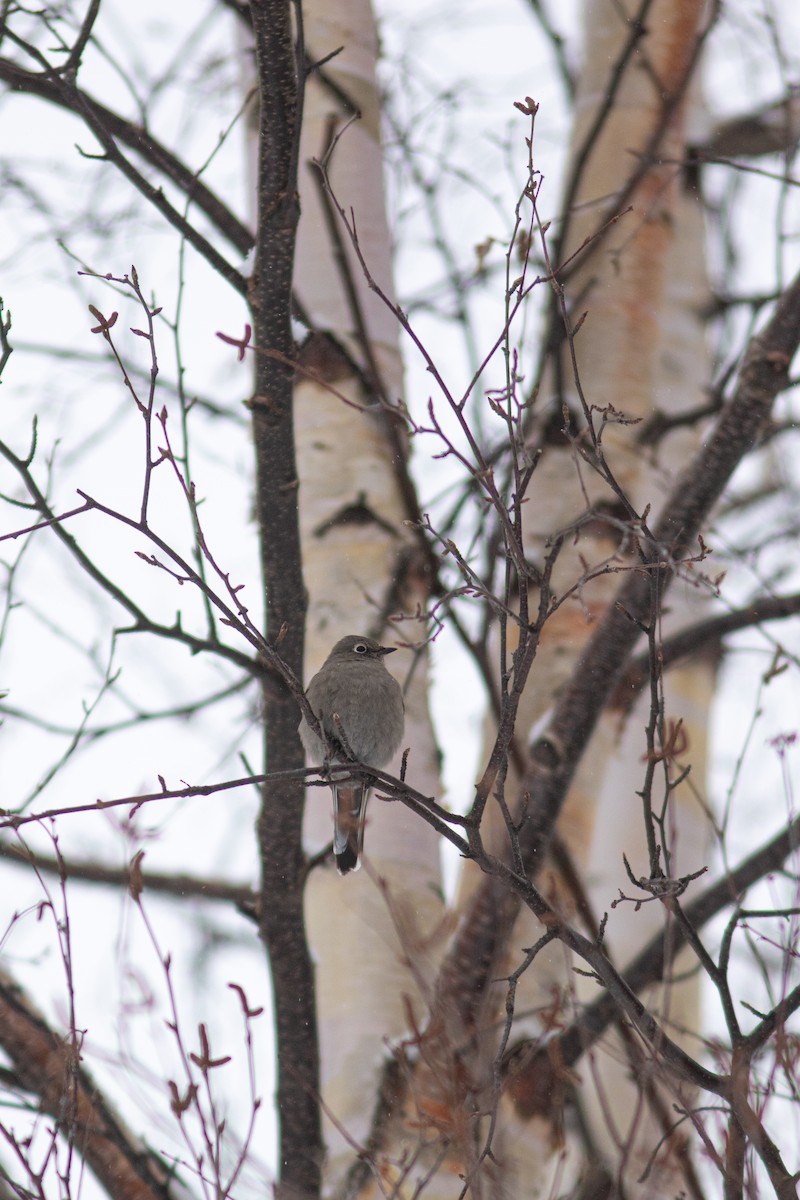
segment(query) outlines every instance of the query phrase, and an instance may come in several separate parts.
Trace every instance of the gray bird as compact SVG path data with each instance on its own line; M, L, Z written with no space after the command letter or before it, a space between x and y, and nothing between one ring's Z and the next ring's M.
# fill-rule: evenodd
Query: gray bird
M379 769L389 761L400 745L404 730L404 702L401 688L385 667L384 657L395 650L364 636L348 635L337 642L323 665L307 687L306 696L325 733L335 748L344 748L345 753L328 758L331 763L346 762L348 749L359 763ZM334 830L333 847L337 870L343 875L359 867L363 842L365 813L370 788L363 783L345 778L331 784L334 803ZM299 731L308 758L313 765L321 765L329 755L328 747L301 717Z

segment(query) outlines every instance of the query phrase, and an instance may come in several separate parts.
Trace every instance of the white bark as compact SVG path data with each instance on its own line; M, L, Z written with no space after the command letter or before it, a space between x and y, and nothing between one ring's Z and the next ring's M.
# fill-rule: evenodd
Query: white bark
M658 409L669 415L704 404L709 366L700 314L707 295L702 217L696 197L682 195L681 168L686 104L673 117L652 168L626 200L632 207L568 284L573 323L589 313L574 340L580 380L588 404L613 408L644 423ZM649 696L626 719L612 709L604 715L579 769L559 821L558 834L578 869L596 917L608 911L619 890L632 893L621 859L624 850L640 875L648 874L641 799ZM648 33L625 73L615 103L594 148L577 195L565 258L589 236L643 152L661 113L664 95L679 84L702 19L703 4L657 0L647 18ZM663 1131L633 1083L627 1054L612 1035L578 1066L580 1103L596 1145L613 1176L626 1146L626 1195L672 1196L681 1176L676 1158L662 1155L644 1185L637 1182ZM701 660L668 676L666 718L683 720L693 775L670 799L675 874L687 874L705 863L708 823L692 789L703 791L706 762L706 725L713 684L713 665ZM521 738L540 720L574 666L597 617L611 599L622 575L614 572L589 581L546 624L517 729ZM566 443L563 450L548 445L533 480L525 523L530 555L536 562L552 532L566 528L586 511L587 501L614 506L614 494ZM671 432L649 452L637 441L641 425L613 424L604 432L603 449L617 479L640 512L649 504L652 519L700 434L696 426ZM586 61L580 76L572 152L581 146L609 89L610 73L630 32L620 15L637 7L597 0L586 7ZM512 1176L545 1185L558 1172L557 1195L567 1191L575 1172L588 1165L569 1135L565 1146L538 1121L520 1123L508 1104L505 1115L506 1141L514 1161ZM529 970L516 997L519 1012L551 1014L555 997L594 998L597 984L575 978L566 954L552 946ZM558 595L616 552L620 527L595 523L582 528L560 558L553 582ZM623 967L668 917L656 901L636 912L630 903L611 912L607 938L616 963ZM676 1028L697 1027L697 988L692 984L653 990L647 998L673 1037ZM695 616L708 592L678 581L671 594L666 629ZM569 919L579 920L574 899L552 869L538 881ZM530 946L543 931L524 914L511 944ZM581 411L567 356L563 366L568 401ZM626 552L611 565L628 569L635 559ZM535 1031L540 1022L528 1016L518 1027ZM477 882L466 872L464 894ZM494 811L497 840L505 836ZM548 402L546 380L539 403Z
M438 838L400 804L386 804L373 795L367 813L364 870L341 879L330 865L313 871L307 889L307 927L316 962L323 1093L328 1151L326 1190L334 1191L355 1159L354 1147L368 1140L382 1066L393 1042L409 1031L409 1012L424 1017L420 993L433 975L442 910ZM343 364L324 355L308 362L317 379L300 376L295 395L305 576L309 592L306 677L310 678L340 635L367 632L390 644L423 641L427 627L412 620L392 626L385 618L427 606L426 581L420 569L403 567L418 552L404 523L406 516L389 424L393 419ZM303 5L308 56L315 62L341 46L343 51L323 66L324 75L351 98L363 115L342 133L328 167L335 199L354 217L360 249L374 278L392 295L390 237L386 219L381 160L379 99L375 78L377 35L367 0L309 0ZM301 216L295 277L298 296L315 329L329 331L358 363L366 361L340 265L335 257L313 160L322 156L349 119L336 95L313 73L308 84L301 147ZM438 792L438 759L427 704L427 658L402 649L386 662L405 688L409 783L428 795ZM402 397L402 372L396 319L369 289L341 222L338 226L362 316L390 403ZM328 788L309 790L306 830L309 851L316 851L331 839L331 804ZM400 754L386 769L399 774ZM361 520L347 519L358 508Z
M307 890L307 927L316 958L327 1145L326 1190L338 1190L370 1135L379 1082L390 1046L428 1018L430 992L445 935L436 838L404 809L373 798L367 820L364 871L341 880L328 866L313 871ZM426 606L426 578L417 569L405 574L400 602L390 591L403 559L414 552L393 457L403 445L387 435L389 415L337 353L317 345L303 357L296 394L301 520L309 600L307 677L314 673L337 638L354 631L413 642L423 631L410 623L387 627L386 615ZM570 285L590 314L575 343L588 402L646 419L655 408L694 407L707 373L696 311L702 286L702 229L681 205L679 171L664 165L650 170L631 197L633 209ZM343 90L363 115L342 133L328 166L334 196L355 221L360 249L374 278L391 295L390 239L385 214L374 67L376 33L367 0L304 3L306 42L312 61L344 47L323 69L339 95L312 73L307 92L301 152L301 219L296 270L297 293L314 329L331 333L354 361L365 362L359 327L332 243L313 159L320 159L347 122L340 99ZM610 714L602 724L561 816L559 835L587 879L596 909L605 910L619 881L620 829L640 822L635 791L641 784L641 715L619 743L618 715ZM442 1056L419 1071L404 1102L388 1122L375 1162L385 1185L400 1182L403 1162L415 1161L418 1174L428 1170L446 1135L452 1148L426 1186L427 1200L458 1195L475 1126L458 1110L461 1085L444 1077L453 1064L444 1038ZM661 111L662 92L640 66L629 68L576 200L571 246L579 244L627 175ZM585 1165L576 1141L561 1144L548 1121L520 1122L506 1097L494 1143L495 1161L470 1181L473 1189L542 1195L568 1191ZM620 578L612 574L587 583L548 623L517 727L521 738L547 709ZM611 493L571 451L549 447L536 474L526 517L529 554L535 559L548 536L583 513L587 497L609 501ZM638 507L657 506L695 433L670 434L650 460L636 441L637 426L613 425L602 443L618 479ZM574 145L581 144L627 30L611 0L597 0L589 9L587 42L592 51L582 78ZM390 403L403 394L396 321L365 282L345 230L339 225L350 281ZM644 46L650 69L675 83L702 6L657 0ZM427 709L427 674L423 657L407 682L409 780L422 792L437 794L437 757ZM518 1010L545 1011L574 987L571 965L557 945L530 970L518 995ZM616 530L586 529L560 563L554 586L562 592L586 569L616 552ZM633 1123L638 1094L603 1054L597 1072L624 1129ZM311 852L330 841L331 824L329 791L315 788L309 792L306 834ZM631 952L649 932L652 907L630 928L630 910L618 909L609 936ZM599 1145L612 1156L605 1110L587 1082L581 1099ZM694 764L702 759L703 695L673 714L697 718L691 737ZM682 151L682 114L679 110L658 155L678 159ZM508 966L540 933L525 919L512 940ZM573 918L574 901L552 872L541 881ZM674 803L688 823L692 847L702 844L693 824L698 810L677 796ZM645 1111L632 1156L654 1145L652 1124ZM411 656L401 651L388 662L402 682ZM670 1014L688 1020L694 1013L670 994ZM462 903L476 881L468 869L460 897ZM691 870L695 860L680 856L680 871Z

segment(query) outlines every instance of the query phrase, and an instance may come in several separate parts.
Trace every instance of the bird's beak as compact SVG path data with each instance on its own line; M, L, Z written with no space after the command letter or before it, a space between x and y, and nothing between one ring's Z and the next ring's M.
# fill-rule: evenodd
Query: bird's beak
M398 648L394 647L381 647L379 651L380 656L385 656L394 652Z

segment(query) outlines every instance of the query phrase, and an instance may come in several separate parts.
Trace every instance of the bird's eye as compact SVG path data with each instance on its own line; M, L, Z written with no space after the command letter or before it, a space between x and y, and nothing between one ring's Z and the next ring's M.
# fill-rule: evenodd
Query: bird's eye
M367 645L363 643L358 643L353 648L355 653L359 654L363 654L367 653L368 649Z

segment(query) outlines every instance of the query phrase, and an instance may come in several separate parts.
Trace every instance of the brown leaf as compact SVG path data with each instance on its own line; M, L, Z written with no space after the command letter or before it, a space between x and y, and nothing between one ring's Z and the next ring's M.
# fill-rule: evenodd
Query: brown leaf
M129 892L133 900L138 903L140 899L144 886L141 866L145 853L142 849L136 853L131 862L129 870L128 886Z

